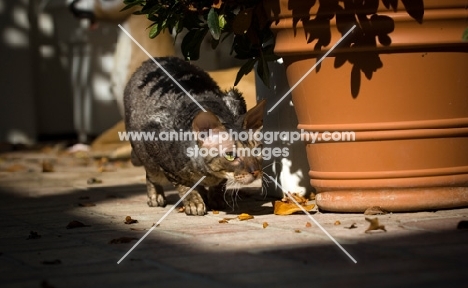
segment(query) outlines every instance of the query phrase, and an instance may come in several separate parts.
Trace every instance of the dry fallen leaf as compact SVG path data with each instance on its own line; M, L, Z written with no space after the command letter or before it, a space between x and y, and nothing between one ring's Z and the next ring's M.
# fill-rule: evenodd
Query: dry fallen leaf
M263 222L262 227L263 225L264 230L267 226L268 227L269 224L267 222Z
M131 224L138 223L138 220L130 218L132 217L130 216L126 216L125 221L124 223L127 224Z
M98 172L110 172L114 171L114 166L113 164L109 162L108 158L103 157L97 162L98 168Z
M280 201L275 201L274 206L274 214L277 215L290 215L297 212L301 212L303 210L294 203L288 203ZM309 204L311 205L303 206L306 211L310 211L316 206L313 204Z
M41 238L41 234L40 236L37 232L33 231L30 231L30 233L26 239L27 240L33 239L37 239Z
M379 206L372 206L374 207L370 207L365 210L364 215L383 215L388 213L388 212Z
M87 202L83 203L82 202L78 203L78 206L81 207L92 207L96 206L96 204L91 202Z
M137 231L144 231L148 229L143 228L132 228L134 227L130 228L130 230Z
M237 218L241 221L252 219L255 217L246 213L243 213L237 216Z
M81 222L74 220L70 222L69 223L66 227L66 229L70 229L86 227L90 227L90 225L86 225Z
M341 222L338 220L337 219L334 223L335 226L341 225Z
M356 223L352 223L350 226L346 227L343 227L349 229L353 229L357 228Z
M122 237L114 239L113 239L108 243L111 244L116 244L129 243L134 240L138 240L138 238L132 237Z
M54 168L52 163L50 161L46 160L45 159L42 163L42 172L46 173L50 172L54 172Z
M380 225L379 222L378 218L371 219L366 217L365 220L369 222L371 222L370 223L369 227L365 230L365 234L366 233L373 230L382 230L386 232L385 226L384 225Z
M294 198L295 201L302 205L307 204L308 200L304 197L296 193L294 193L288 192L286 196L283 197L282 202L290 203L294 203L295 202L291 200L290 197Z
M301 230L297 229L295 229L294 232L297 233L301 233Z
M101 184L102 182L102 180L92 177L93 178L89 178L87 181L87 184L91 185L94 184Z
M313 226L312 225L310 222L306 222L305 227L309 228Z
M220 223L229 223L230 220L233 220L237 218L231 218L233 217L229 218L224 218L218 221Z

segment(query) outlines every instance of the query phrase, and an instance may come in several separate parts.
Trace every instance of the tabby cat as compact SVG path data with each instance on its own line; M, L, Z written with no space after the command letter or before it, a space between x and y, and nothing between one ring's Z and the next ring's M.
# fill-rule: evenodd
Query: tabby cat
M237 90L222 91L210 76L199 68L175 57L154 58L196 101L192 100L181 88L174 83L162 69L151 60L145 61L129 80L124 92L125 122L127 131L155 133L156 137L165 132L174 132L189 131L195 135L206 136L195 139L180 139L144 141L131 140L132 150L132 163L137 166L144 166L146 173L148 200L148 206L166 206L166 201L161 183L165 178L174 184L181 197L203 176L207 176L184 200L185 211L187 215L205 215L209 205L211 209L217 209L223 198L227 184L241 185L250 183L262 177L261 155L252 156L236 155L237 148L254 148L262 144L252 141L241 141L237 139L230 139L219 142L219 133L226 132L230 129L237 132L247 129L257 130L261 128L265 103L261 102L247 113L244 99ZM198 153L190 153L202 148L209 149L223 147L217 155ZM205 113L196 102L207 111Z

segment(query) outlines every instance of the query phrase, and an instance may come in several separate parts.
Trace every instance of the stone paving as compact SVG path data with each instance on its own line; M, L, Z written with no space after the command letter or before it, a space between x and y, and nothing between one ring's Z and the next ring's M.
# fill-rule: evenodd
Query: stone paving
M343 287L468 287L468 208L410 213L396 213L374 216L313 212L313 217L358 263L353 263L306 214L297 214L286 216L273 215L273 199L260 194L260 188L240 191L234 207L218 213L211 211L204 217L187 216L176 209L137 246L121 263L116 264L130 249L179 199L174 191L168 191L168 206L164 208L151 208L147 206L143 169L133 167L126 161L109 162L49 152L13 152L0 154L0 215L1 219L0 258L0 287ZM370 226L365 217L377 217L386 230L364 231ZM79 221L87 226L67 229L70 221ZM235 217L241 213L253 215L253 219L241 221ZM139 221L133 224L124 224L127 216ZM54 172L43 172L43 162L51 164L45 168ZM229 217L227 224L218 222Z

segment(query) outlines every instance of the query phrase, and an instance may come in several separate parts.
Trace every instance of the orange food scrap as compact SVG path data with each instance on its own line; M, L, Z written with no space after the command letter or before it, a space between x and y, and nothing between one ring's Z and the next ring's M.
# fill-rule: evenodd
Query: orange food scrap
M298 212L302 211L302 209L292 200L288 197L293 197L295 201L299 204L307 211L311 211L315 206L315 204L308 204L308 200L305 198L301 196L296 193L289 193L287 197L285 197L280 201L275 201L274 204L274 214L277 215L289 215Z
M241 221L252 219L255 217L246 213L243 213L237 216L237 218Z
M219 214L219 211L215 210L213 210L212 213L215 214Z
M310 222L307 222L305 226L305 227L309 228L313 226L312 225Z
M229 223L229 220L225 218L222 219L218 221L218 222L222 224L227 223Z
M301 233L301 230L297 229L295 229L294 232L297 233Z
M337 219L334 223L335 226L341 225L341 222L338 220Z
M265 230L266 226L267 228L269 224L267 222L263 222L263 227Z

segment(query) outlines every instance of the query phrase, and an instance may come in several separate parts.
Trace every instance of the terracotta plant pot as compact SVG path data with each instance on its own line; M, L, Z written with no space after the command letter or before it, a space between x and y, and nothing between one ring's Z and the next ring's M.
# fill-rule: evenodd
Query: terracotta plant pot
M387 211L413 211L468 206L468 43L462 41L463 32L467 26L466 1L426 1L422 25L406 14L400 1L398 11L389 11L383 7L379 8L379 15L389 15L394 21L394 31L390 33L391 45L364 45L358 49L337 48L322 63L318 71L314 71L291 92L299 123L298 128L311 132L333 132L337 141L320 141L306 144L310 181L318 193L316 198L319 208L326 211L345 212L361 212L372 206L380 206ZM278 22L271 27L277 32L275 52L284 59L289 86L293 86L340 37L334 17L330 22L331 39L321 51L314 51L316 40L308 45L305 35L326 32L323 28L303 27L299 21L294 29L292 11L309 11L309 8L299 9L287 1L281 1L280 7L272 5L277 1L266 1L266 8ZM339 141L339 132L354 131L355 141ZM310 11L312 20L319 6L318 1ZM327 37L326 33L317 38Z

